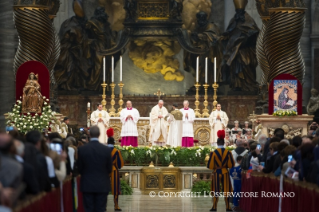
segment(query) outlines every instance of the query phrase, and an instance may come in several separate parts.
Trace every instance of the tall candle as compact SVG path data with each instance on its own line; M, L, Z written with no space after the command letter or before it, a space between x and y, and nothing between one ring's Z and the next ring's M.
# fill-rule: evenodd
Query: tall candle
M216 57L214 57L214 83L216 83L216 65L217 61L216 63Z
M205 82L207 85L207 79L208 65L208 59L206 56L205 61Z
M122 82L122 56L120 56L120 82Z
M112 55L112 82L114 82L114 58Z
M103 82L105 82L105 55L103 58Z
M87 108L90 108L90 102L87 103Z
M197 57L196 66L196 82L199 82L199 56Z

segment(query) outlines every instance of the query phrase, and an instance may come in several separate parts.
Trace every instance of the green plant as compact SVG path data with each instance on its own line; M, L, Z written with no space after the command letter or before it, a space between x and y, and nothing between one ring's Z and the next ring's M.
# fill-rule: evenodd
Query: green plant
M274 116L284 117L285 116L297 116L297 112L292 110L285 110L287 111L282 110L278 110L274 112L273 115Z
M124 180L120 180L121 194L124 195L131 195L133 194L133 190L129 184Z
M191 191L194 192L200 192L200 195L204 195L204 192L206 192L206 194L209 194L211 190L211 183L210 181L206 181L203 180L195 182L193 186Z

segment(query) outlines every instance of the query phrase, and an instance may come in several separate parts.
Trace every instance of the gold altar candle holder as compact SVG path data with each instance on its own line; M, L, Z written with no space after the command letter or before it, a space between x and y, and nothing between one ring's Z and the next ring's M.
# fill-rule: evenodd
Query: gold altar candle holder
M203 85L205 90L204 101L203 106L204 104L204 109L201 111L203 111L202 116L202 118L208 118L210 114L209 115L209 110L207 109L208 105L208 100L207 102L208 97L207 92L209 86L210 85L206 83Z
M102 100L101 105L102 103L103 109L104 110L106 111L106 102L107 104L106 100L106 96L105 92L107 84L106 84L104 80L103 83L101 85L103 89Z
M196 90L195 101L195 106L196 106L194 110L195 112L195 116L196 118L200 118L201 117L200 110L198 107L199 105L199 96L198 91L199 93L199 88L201 85L197 82L195 85Z
M121 110L123 109L122 106L124 102L123 101L123 89L124 83L123 85L122 80L118 85L120 88L119 99L118 104L119 102L119 106L117 115L119 118Z
M110 85L111 89L111 108L109 109L109 113L110 117L115 117L116 115L115 111L116 113L116 111L114 107L115 103L115 96L114 92L115 84L113 81Z
M212 85L212 86L214 90L213 101L214 99L213 104L213 110L214 112L217 108L217 102L218 104L217 99L217 90L219 86L216 82Z
M90 127L91 123L90 116L91 118L91 112L90 107L87 107L87 112L86 110L87 116L87 127Z

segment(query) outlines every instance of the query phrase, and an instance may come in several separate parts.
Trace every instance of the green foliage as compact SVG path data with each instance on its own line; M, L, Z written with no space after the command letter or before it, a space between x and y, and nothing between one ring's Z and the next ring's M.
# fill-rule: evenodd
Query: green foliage
M275 111L273 114L273 116L283 117L286 116L296 116L298 115L296 111L290 110L277 110L279 111Z
M121 193L123 195L132 195L133 193L133 189L131 187L126 181L121 179L120 181Z
M43 102L42 112L40 115L36 113L34 114L29 113L25 114L21 114L22 108L22 104L21 100L17 100L17 101L13 108L11 112L8 113L7 122L6 121L7 126L12 126L17 128L19 132L26 134L28 132L32 130L37 130L42 132L44 128L48 130L50 122L55 115L55 114L56 113L51 110L51 106L49 104L49 99L46 99L46 97L43 97L44 103Z
M209 181L204 181L203 180L195 182L193 186L191 191L194 192L200 192L201 196L202 194L203 196L205 191L207 196L210 193L211 189L211 182Z
M126 146L122 147L120 146L115 147L121 151L124 160L126 165L148 166L152 160L156 166L156 161L158 166L168 166L170 162L173 162L174 166L205 166L205 159L207 153L209 156L209 153L216 148L214 147L192 147L188 148L178 147L165 147L167 146L161 147L156 146L148 147L149 146L142 147L138 147ZM235 148L232 146L228 147L225 147L229 150L233 150Z

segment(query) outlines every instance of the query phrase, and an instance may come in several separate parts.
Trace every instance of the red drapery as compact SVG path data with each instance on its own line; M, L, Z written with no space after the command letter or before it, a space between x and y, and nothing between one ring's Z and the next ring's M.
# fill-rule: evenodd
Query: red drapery
M28 203L23 203L24 206L19 209L14 210L17 212L57 212L61 211L61 192L60 188L57 188L50 192L41 194L35 197L29 201L29 205ZM62 194L64 212L72 212L73 210L73 200L72 191L73 193L72 181L70 178L63 183ZM78 207L77 212L84 212L84 210L82 202L82 196L80 191L78 189ZM79 188L79 176L76 180L78 188Z
M20 96L24 95L23 94L23 88L28 78L30 73L33 72L34 74L38 74L38 81L41 87L41 94L47 98L49 98L50 94L50 77L49 72L46 66L40 62L36 61L29 61L24 63L18 68L16 75L16 100L20 99Z
M258 197L253 197L243 196L240 200L240 208L247 212L257 212L255 211L264 212L274 212L278 211L279 207L279 197L274 196L272 197L267 197L271 194L280 194L280 178L274 177L273 174L265 174L256 172L252 172L249 178L246 177L246 174L242 173L242 192L258 192ZM290 197L283 197L281 211L286 212L311 211L312 212L317 211L316 204L319 199L319 187L314 184L303 182L294 181L290 179L284 179L283 184L283 191L287 196L289 192ZM292 194L295 196L291 196Z

